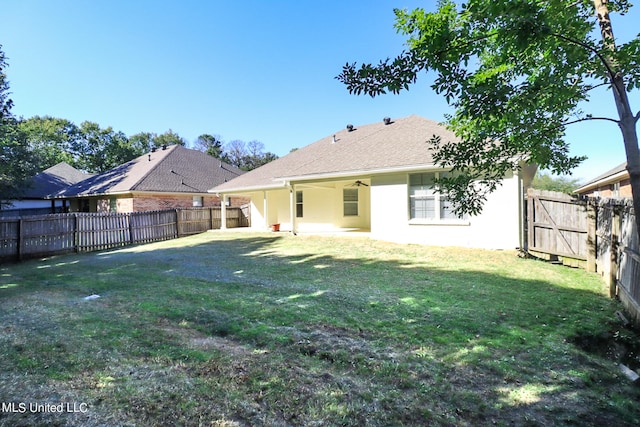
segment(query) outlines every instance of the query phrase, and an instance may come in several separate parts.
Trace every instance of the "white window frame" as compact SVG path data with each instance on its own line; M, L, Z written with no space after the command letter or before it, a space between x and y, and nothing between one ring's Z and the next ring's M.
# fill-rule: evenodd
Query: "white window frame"
M357 187L355 188L343 188L343 217L355 217L359 216L359 191ZM355 194L355 199L351 200L347 200L347 192L352 193L350 194ZM355 214L350 212L354 212L353 208L355 205ZM351 211L346 207L351 207Z
M296 190L295 195L296 218L303 218L304 216L304 200L303 191L299 190Z
M425 172L409 174L407 178L408 200L408 212L409 224L427 224L450 225L469 225L468 214L466 214L461 218L444 218L443 212L444 204L447 199L446 195L439 193L436 186L420 185L412 185L412 177L418 175L422 176L427 175L432 175L434 179L440 178L442 172L437 171ZM414 217L415 205L411 199L433 199L433 217ZM412 210L412 203L414 206Z
M192 203L192 207L203 207L204 203L204 197L202 196L193 196Z

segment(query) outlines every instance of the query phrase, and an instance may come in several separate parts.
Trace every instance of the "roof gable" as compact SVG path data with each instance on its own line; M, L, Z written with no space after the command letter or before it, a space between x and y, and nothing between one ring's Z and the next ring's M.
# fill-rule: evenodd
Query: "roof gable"
M93 176L93 174L85 173L73 167L65 162L61 162L41 172L33 177L32 184L22 197L25 198L44 198L49 195Z
M60 197L82 196L119 193L135 191L182 193L205 193L207 189L233 179L244 172L202 152L186 148L179 145L174 145L166 148L153 151L91 178L72 186L57 194Z
M455 134L436 122L416 115L405 117L388 123L381 122L360 126L355 126L352 131L343 129L318 141L290 153L231 181L211 189L212 192L223 192L227 190L241 190L273 187L291 178L300 179L306 177L339 175L349 173L381 171L404 167L433 165L433 157L427 141L435 135L439 136L445 141L458 140Z

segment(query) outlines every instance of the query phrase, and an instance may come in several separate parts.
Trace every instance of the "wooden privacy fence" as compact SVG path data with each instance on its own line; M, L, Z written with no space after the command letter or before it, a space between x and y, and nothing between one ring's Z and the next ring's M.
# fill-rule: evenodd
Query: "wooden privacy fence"
M527 250L532 255L558 261L567 265L585 268L589 271L600 273L609 287L611 297L618 297L635 321L640 324L640 246L635 223L635 215L631 200L598 198L579 199L560 193L529 189L527 200L527 221L528 225Z
M125 213L75 213L22 217L0 218L0 261L17 260L75 252L86 252L106 249L133 244L155 242L221 228L221 207ZM249 225L248 206L239 208L231 207L226 208L227 219L226 228L244 227Z

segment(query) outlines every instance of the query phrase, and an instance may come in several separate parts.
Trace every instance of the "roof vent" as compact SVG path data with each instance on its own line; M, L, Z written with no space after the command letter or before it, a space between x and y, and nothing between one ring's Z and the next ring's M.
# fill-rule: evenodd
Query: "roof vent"
M164 145L163 143L162 148L163 151L167 149L167 145L165 143Z
M334 133L332 143L336 143L337 142L336 137L336 136Z
M383 121L385 125L388 125L392 123L390 117L384 117Z
M156 152L157 149L158 148L154 146L154 147L151 148L151 152L154 153L152 152Z
M148 161L151 161L151 154L148 154Z
M354 126L351 124L347 124L346 127L348 131L348 132L352 132L354 130Z

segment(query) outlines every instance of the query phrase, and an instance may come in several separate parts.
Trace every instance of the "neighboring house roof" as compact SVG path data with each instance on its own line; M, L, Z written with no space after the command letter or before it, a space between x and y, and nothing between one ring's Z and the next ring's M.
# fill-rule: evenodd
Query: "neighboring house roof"
M158 149L70 187L58 193L55 197L68 197L126 193L136 191L144 192L177 193L206 193L207 189L236 177L244 172L205 153L178 145L174 145L163 149Z
M72 185L82 181L94 175L85 173L73 167L65 162L61 162L35 175L33 178L32 184L23 195L22 199L44 199L49 195L60 191Z
M282 187L287 181L307 179L346 177L402 169L410 170L433 164L433 157L427 141L435 135L440 136L444 142L458 139L455 134L436 122L416 115L413 115L386 123L382 122L353 127L352 131L344 129L249 172L231 181L212 188L209 192L226 192L254 190Z
M625 162L591 180L579 188L575 190L575 193L583 193L599 187L603 185L614 183L630 177L626 169L627 163Z

